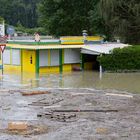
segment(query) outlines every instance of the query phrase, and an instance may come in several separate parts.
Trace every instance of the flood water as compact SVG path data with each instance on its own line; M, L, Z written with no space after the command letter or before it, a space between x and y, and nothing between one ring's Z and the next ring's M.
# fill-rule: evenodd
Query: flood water
M38 76L30 73L16 74L11 73L9 74L5 74L2 76L0 76L0 84L1 88L20 88L24 89L31 88L38 88L42 89L51 88L87 88L106 89L112 89L117 90L126 91L134 93L140 93L140 73L103 73L101 78L99 72L91 71L85 71L83 72L74 72L59 74L46 74Z

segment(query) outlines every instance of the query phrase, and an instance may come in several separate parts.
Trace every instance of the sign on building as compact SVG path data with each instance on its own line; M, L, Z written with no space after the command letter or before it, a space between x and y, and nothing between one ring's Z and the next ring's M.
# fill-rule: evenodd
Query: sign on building
M15 31L14 27L12 26L8 26L6 31L8 35L14 35Z

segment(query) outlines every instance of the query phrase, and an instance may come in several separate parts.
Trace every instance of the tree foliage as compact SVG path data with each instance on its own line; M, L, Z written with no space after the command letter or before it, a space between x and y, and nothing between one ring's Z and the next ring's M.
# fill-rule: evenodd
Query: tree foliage
M0 0L0 17L3 17L6 23L12 25L16 26L21 25L25 28L34 28L38 27L38 19L39 21L39 26L44 27L40 29L42 32L45 27L45 34L46 32L52 35L58 36L69 35L82 35L82 30L87 30L89 35L105 35L108 40L111 40L118 37L123 41L129 43L136 44L140 43L140 0Z
M113 50L113 52L109 55L103 55L99 57L98 56L98 60L105 70L111 71L115 71L132 70L140 70L140 46L129 46L131 47L127 47L122 49L118 48Z
M105 25L104 25L105 27L108 31L111 36L111 37L118 36L124 41L130 43L140 43L140 37L139 39L140 33L140 1L138 0L104 0L100 0L100 14L104 21Z
M16 24L20 22L23 26L28 27L36 27L37 25L37 20L38 16L36 10L37 4L41 1L39 0L0 0L0 16L3 17L8 24L16 26Z
M0 22L1 24L4 20L1 16L0 18Z
M79 0L81 1L75 0L42 0L42 3L41 3L39 8L41 13L41 17L40 20L43 26L45 26L49 33L57 36L68 35L82 35L82 30L88 30L88 32L89 34L94 33L92 32L96 30L92 28L92 23L90 22L92 13L95 11L95 7L98 0Z

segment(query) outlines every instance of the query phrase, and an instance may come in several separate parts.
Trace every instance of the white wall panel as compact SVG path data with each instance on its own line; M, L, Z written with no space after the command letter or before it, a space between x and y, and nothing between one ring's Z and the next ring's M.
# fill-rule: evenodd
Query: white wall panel
M40 50L39 53L39 65L40 67L47 66L48 66L48 50Z
M21 57L20 50L12 49L12 64L15 65L21 65Z
M65 49L64 52L64 62L65 64L76 63L80 63L80 49Z
M10 49L5 49L3 55L3 63L6 64L10 64Z
M51 50L51 66L59 66L59 50Z

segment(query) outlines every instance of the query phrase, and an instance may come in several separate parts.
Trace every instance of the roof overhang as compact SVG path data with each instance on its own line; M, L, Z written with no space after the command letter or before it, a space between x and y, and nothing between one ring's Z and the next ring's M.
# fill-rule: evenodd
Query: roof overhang
M81 48L85 45L26 45L12 44L7 44L7 48L8 47L15 49L25 49L29 50L27 49L32 50L37 50L52 49L59 49L72 48L76 48L74 49L79 48Z
M95 55L106 54L110 54L111 53L113 49L118 48L122 48L130 46L128 44L116 43L106 43L104 44L97 44L91 45L83 46L81 50L81 53L86 54Z
M100 53L98 52L93 51L86 49L82 48L81 51L82 54L86 54L95 55L100 55Z

